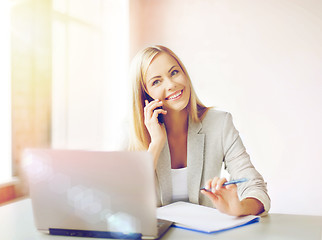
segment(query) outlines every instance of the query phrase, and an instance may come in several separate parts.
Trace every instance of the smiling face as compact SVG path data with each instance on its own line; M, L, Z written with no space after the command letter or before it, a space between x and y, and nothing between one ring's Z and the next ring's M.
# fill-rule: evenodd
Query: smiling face
M169 111L180 111L186 109L189 102L190 96L190 85L188 79L186 75L178 63L173 57L166 53L162 52L154 57L147 70L145 80L146 87L147 91L152 98L161 100L164 103L163 108Z

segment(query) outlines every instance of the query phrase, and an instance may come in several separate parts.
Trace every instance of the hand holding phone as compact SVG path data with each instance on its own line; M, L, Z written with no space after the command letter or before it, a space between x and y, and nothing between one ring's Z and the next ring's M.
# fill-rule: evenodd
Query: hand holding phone
M150 96L146 92L144 97L142 95L145 104L144 111L144 124L150 136L150 141L149 145L148 150L152 155L154 160L154 168L156 168L160 153L166 142L167 136L164 120L163 114L167 114L166 110L162 109L163 104L162 101L155 100Z
M158 114L158 120L160 124L164 123L164 121L163 114ZM154 101L154 100L149 94L145 93L146 98L149 102ZM159 109L162 109L162 107L158 107L153 110Z

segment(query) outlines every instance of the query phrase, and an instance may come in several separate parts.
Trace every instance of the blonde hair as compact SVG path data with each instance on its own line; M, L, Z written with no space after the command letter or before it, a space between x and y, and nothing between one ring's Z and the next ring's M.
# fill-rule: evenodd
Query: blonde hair
M155 45L156 46L151 46L139 51L132 61L131 66L130 75L132 82L132 122L130 138L130 142L129 150L147 150L151 140L147 129L144 123L144 109L146 97L145 92L147 92L145 84L145 76L148 68L154 57L160 53L166 53L173 57L177 62L185 74L188 79L190 85L191 91L190 99L187 108L190 118L195 122L200 122L208 109L198 98L194 90L192 85L191 80L185 67L179 58L169 49L163 46Z

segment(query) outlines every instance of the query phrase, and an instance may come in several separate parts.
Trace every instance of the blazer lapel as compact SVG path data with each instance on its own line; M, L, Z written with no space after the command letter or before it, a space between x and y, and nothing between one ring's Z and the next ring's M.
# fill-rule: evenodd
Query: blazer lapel
M196 123L189 119L188 135L187 144L187 155L188 177L188 189L189 201L193 203L199 203L200 184L201 180L203 167L204 157L204 142L205 134L199 133L202 127L202 123ZM157 179L159 183L161 204L164 205L170 204L172 201L172 188L171 165L171 160L169 147L167 139L164 147L160 154L156 170Z
M189 119L188 139L187 142L187 155L188 177L188 193L190 202L198 204L199 202L200 186L202 174L204 159L204 142L205 134L199 132L201 131L202 125L200 122L196 123Z
M160 194L161 204L164 205L170 204L172 200L172 187L171 166L171 160L169 147L168 143L167 139L164 147L160 154L157 165L156 172L159 184L160 190Z

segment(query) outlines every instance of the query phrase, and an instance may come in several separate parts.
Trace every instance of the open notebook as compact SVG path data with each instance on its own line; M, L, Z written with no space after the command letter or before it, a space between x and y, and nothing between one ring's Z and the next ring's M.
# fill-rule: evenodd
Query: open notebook
M251 215L243 217L235 217L224 214L220 212L216 209L195 204L184 202L176 202L171 204L158 208L157 213L157 218L175 222L174 223L174 226L185 229L206 233L213 233L227 230L247 225L252 223L259 222L260 217Z

